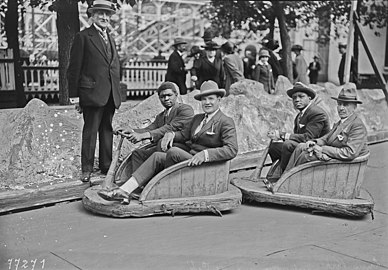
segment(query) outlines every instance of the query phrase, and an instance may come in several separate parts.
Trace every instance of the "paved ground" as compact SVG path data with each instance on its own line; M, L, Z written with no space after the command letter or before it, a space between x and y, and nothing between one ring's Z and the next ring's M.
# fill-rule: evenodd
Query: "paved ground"
M321 215L312 215L309 211L272 205L243 205L238 209L221 217L210 215L194 215L164 216L136 219L117 219L94 215L84 210L80 201L24 212L0 216L0 269L183 269L201 270L222 269L362 269L388 269L388 198L386 194L388 190L388 142L371 146L372 151L364 185L371 193L375 200L374 221L369 215L361 219L350 219Z

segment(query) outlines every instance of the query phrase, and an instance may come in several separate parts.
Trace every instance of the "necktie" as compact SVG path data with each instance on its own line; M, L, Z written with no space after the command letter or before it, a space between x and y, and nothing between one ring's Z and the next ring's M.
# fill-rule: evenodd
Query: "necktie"
M164 112L164 118L163 116L164 122L165 125L167 122L168 114L168 110L167 108Z
M100 31L100 34L104 41L107 46L108 43L109 42L107 33L104 31Z
M208 116L209 115L205 114L204 118L201 122L200 124L195 131L194 135L195 134L196 134L206 125Z

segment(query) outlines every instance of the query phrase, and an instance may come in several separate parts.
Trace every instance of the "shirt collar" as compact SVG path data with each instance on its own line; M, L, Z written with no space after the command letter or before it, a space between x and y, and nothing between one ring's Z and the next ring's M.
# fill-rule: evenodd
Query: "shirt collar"
M312 103L311 101L300 113L300 116L302 116L310 106Z
M100 32L103 33L107 33L106 29L104 30L96 24L94 23L93 22L94 27Z
M213 119L213 116L221 109L217 109L216 111L210 114L208 114L207 121L208 122L212 117Z

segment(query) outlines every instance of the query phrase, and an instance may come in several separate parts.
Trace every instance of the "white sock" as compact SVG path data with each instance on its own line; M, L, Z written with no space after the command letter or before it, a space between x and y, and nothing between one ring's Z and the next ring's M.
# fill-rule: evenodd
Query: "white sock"
M132 176L129 180L120 187L120 189L128 193L128 194L132 193L135 189L139 187L139 185L136 179Z

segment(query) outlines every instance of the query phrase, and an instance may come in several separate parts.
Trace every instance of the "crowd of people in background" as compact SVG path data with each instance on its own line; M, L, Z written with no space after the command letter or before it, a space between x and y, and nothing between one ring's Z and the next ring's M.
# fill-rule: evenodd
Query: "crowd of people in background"
M226 89L226 95L229 95L230 86L234 83L243 79L250 79L262 83L265 91L270 94L274 93L277 79L280 75L287 76L285 62L283 58L283 50L279 46L278 42L268 38L264 38L257 46L250 44L245 46L243 58L240 55L241 48L229 40L221 44L214 41L214 35L209 31L205 31L203 37L203 44L199 45L191 45L183 39L179 37L175 38L172 46L174 50L169 57L167 70L166 81L170 81L176 83L179 87L181 94L186 94L188 90L199 89L201 84L205 81L210 80L215 81L219 87ZM292 54L293 79L292 83L299 82L306 84L316 84L321 66L319 56L314 56L314 60L308 65L302 53L303 49L302 45L294 44L291 49ZM185 81L188 73L190 81Z

